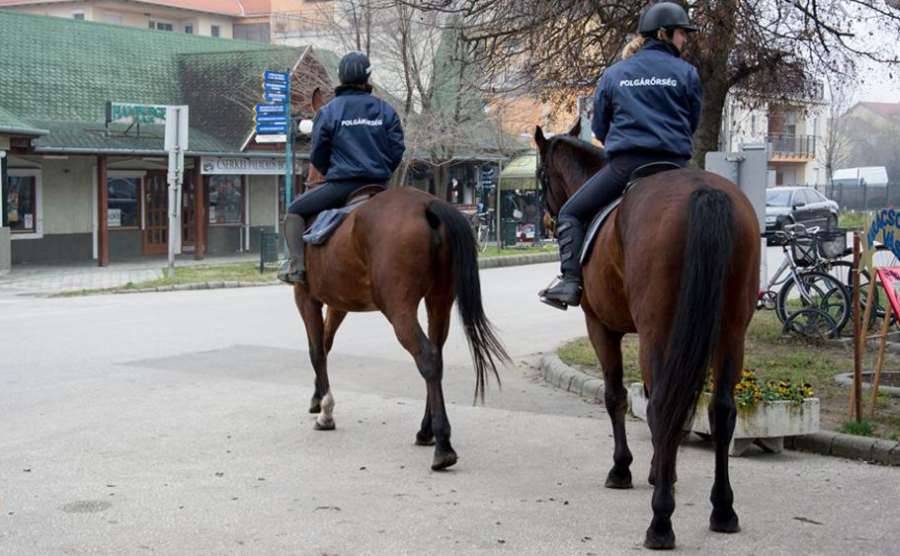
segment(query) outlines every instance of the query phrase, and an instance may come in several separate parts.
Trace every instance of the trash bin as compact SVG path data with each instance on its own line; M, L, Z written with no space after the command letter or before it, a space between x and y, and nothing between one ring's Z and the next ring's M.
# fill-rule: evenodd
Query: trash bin
M260 273L264 273L265 264L270 263L277 262L279 258L279 252L280 234L276 232L261 231L260 236Z
M513 218L503 218L501 222L501 247L506 246L515 246L517 242L516 232L517 228L517 221Z

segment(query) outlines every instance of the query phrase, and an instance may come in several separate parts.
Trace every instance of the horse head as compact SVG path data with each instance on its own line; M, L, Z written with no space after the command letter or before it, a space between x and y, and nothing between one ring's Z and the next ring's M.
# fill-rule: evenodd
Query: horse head
M592 173L601 167L605 162L603 150L579 139L581 131L581 119L579 118L567 133L546 137L541 127L537 126L535 130L534 139L538 149L537 178L542 190L545 211L554 219L564 203Z
M307 179L307 188L312 188L325 182L325 176L313 165L309 163L309 167ZM326 103L325 96L321 88L317 87L313 90L311 103L314 114L317 115L322 106Z

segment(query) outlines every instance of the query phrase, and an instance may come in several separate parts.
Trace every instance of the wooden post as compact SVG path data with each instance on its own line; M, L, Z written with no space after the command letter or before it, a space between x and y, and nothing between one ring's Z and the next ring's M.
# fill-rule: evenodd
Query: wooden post
M886 346L892 312L892 305L888 302L885 312L881 333L879 350L876 362L874 379L872 385L872 391L870 411L870 418L874 418L876 407L877 395L883 366L885 357Z
M858 423L862 420L861 393L862 355L866 339L867 330L862 324L860 312L860 265L861 261L860 250L860 237L858 232L854 232L853 236L852 301L855 338L854 355L854 377L852 393L852 399L853 415ZM870 314L873 297L869 297L866 313Z
M98 223L98 266L104 267L109 265L109 240L108 217L108 183L107 160L106 156L97 156L97 203L98 209L97 213Z
M204 184L200 157L194 157L193 162L193 174L192 172L194 199L194 258L199 261L205 257L205 253L207 241L207 219Z

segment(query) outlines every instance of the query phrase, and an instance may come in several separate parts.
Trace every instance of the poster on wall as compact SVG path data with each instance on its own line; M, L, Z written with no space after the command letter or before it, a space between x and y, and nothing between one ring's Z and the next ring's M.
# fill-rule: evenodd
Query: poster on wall
M122 223L122 213L121 209L115 208L109 208L107 214L107 223L108 227L121 227Z

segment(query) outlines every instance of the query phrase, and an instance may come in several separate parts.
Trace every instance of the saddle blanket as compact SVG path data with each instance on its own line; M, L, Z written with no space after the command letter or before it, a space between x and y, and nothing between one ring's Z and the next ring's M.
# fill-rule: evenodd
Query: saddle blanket
M339 208L325 210L318 215L310 227L303 236L303 240L308 244L313 245L321 245L325 244L334 232L340 225L348 214L363 203L357 203L352 205Z

